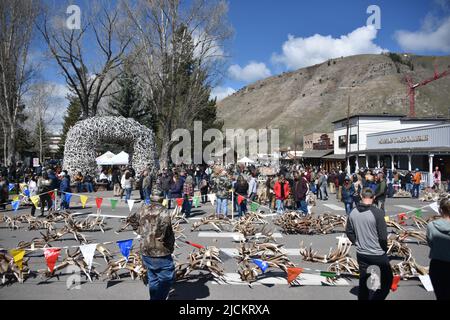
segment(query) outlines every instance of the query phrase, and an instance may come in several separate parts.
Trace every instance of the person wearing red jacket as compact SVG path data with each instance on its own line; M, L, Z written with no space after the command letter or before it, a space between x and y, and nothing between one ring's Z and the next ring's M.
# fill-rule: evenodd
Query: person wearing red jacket
M275 184L274 187L274 191L276 198L276 203L277 213L279 214L283 214L284 212L284 202L288 197L290 193L290 187L284 176L285 175L280 175L278 180Z

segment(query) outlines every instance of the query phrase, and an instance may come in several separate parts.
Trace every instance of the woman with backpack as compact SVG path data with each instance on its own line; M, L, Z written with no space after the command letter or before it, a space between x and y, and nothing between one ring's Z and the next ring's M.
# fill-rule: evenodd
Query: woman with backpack
M185 217L189 219L191 211L192 205L191 198L193 197L194 193L194 184L192 176L188 175L183 185L183 196L182 213L185 213Z
M249 185L242 175L239 175L234 189L235 189L236 198L235 198L238 205L238 217L241 217L241 215L246 213L247 209L247 202L245 198L247 194L249 187ZM239 196L245 197L244 198L239 205Z

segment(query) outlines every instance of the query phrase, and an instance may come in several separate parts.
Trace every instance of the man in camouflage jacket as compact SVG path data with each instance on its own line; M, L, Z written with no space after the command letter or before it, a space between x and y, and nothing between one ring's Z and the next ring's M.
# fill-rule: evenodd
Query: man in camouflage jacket
M216 214L220 216L221 214L225 216L227 215L227 205L228 199L230 195L230 190L232 186L231 181L229 178L226 170L222 170L220 175L216 175L212 176L211 182L212 184L211 188L216 195Z
M150 297L151 300L166 300L170 291L170 289L175 279L175 268L172 256L174 249L175 238L169 211L165 208L155 202L154 204L148 205L144 204L139 211L131 215L129 219L133 228L141 237L140 249L143 262L147 268Z

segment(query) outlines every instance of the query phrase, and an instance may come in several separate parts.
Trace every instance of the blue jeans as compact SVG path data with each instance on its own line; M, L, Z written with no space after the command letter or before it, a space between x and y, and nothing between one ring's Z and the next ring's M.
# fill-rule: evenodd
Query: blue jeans
M216 213L217 215L222 214L226 216L227 214L227 199L225 198L221 198L217 197L216 200Z
M406 183L405 186L406 191L411 193L412 196L412 194L413 184L411 183Z
M145 188L144 190L143 188L144 201L149 204L150 202L151 191L149 189Z
M387 186L387 196L388 198L392 198L394 194L394 190L392 182L391 184L390 182Z
M79 182L77 182L77 189L78 193L79 193L83 192L84 188L84 187L83 183Z
M414 184L413 186L412 197L414 198L418 198L419 196L420 188L420 184Z
M125 202L126 202L131 198L132 188L125 188Z
M87 191L91 193L92 192L94 192L93 188L93 184L89 182L88 182L83 185L86 187Z
M353 208L353 202L346 202L345 205L345 210L348 216L350 214Z
M148 281L150 297L150 300L166 300L170 291L170 289L173 284L175 280L175 268L172 256L158 257L156 258L142 255L143 262L147 269Z
M238 203L238 216L242 216L241 215L246 213L247 209L246 202L246 200L243 200L240 205ZM237 201L236 202L237 204Z
M308 212L308 210L307 205L305 200L301 200L296 202L297 206L297 210L303 212L301 213L307 214Z
M283 200L281 200L277 199L276 202L276 209L277 213L281 214L284 213L284 204Z
M65 195L64 193L61 198L61 202L60 207L61 210L68 209L69 209L69 204L66 200Z

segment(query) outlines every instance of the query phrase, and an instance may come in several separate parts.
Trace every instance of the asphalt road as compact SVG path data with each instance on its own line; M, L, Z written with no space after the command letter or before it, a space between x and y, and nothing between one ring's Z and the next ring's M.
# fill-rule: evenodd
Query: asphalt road
M180 299L251 300L255 299L286 300L306 299L304 300L331 299L355 300L357 292L357 279L348 279L348 284L344 286L330 286L310 285L290 287L287 283L284 273L277 270L269 270L252 285L236 281L225 284L203 277L190 281L177 282L169 299ZM139 280L133 280L126 275L120 280L109 281L100 279L90 282L82 275L79 288L70 288L67 283L73 275L63 272L59 276L46 280L38 276L31 276L22 285L16 282L0 285L0 299L118 299L148 299L149 295L147 287ZM221 256L228 279L236 279L238 267L232 253L239 245L230 237L223 237L224 233L218 233L206 226L199 231L190 232L192 223L214 211L210 203L194 209L188 225L184 225L187 240L206 246L215 246L222 249ZM283 235L275 240L288 250L290 259L298 266L315 270L327 270L328 264L304 262L298 252L302 240L307 247L311 244L313 248L324 254L337 245L336 237L340 236L343 232L325 235ZM106 215L107 230L103 233L99 231L83 233L94 243L122 240L137 237L133 232L128 231L117 234L113 232L121 225L120 217L130 214L127 204L120 202L114 211L106 198L103 202L101 214ZM436 298L432 292L427 292L418 280L400 281L399 289L388 296L388 300L408 300L413 299L428 300ZM14 248L20 240L28 241L40 236L39 231L29 231L23 227L18 230L9 230L5 224L0 224L0 248L7 249ZM428 204L412 199L387 199L386 211L389 215L423 207ZM88 214L96 214L95 196L112 197L111 191L91 195L86 208L82 209L77 195L72 196L71 211L81 213L80 218ZM329 201L318 201L318 205L312 209L315 215L328 212L344 215L343 204L336 201L335 196L331 195ZM417 263L427 267L429 262L428 255L429 249L426 245L409 244ZM34 270L46 268L43 251L28 253L30 269ZM195 248L180 242L176 251L177 259L182 263ZM62 240L53 242L53 246L74 246L79 243L67 234ZM94 267L100 272L106 269L106 263L100 255L94 258ZM114 253L116 258L121 256L117 247L114 243L106 246ZM270 227L275 232L282 232L271 223L272 216L266 216ZM423 209L424 216L435 215L430 207ZM20 214L29 212L29 208L22 208L18 213L4 212L8 215ZM349 254L355 258L355 251L353 246ZM140 204L136 203L133 211L139 208ZM138 248L138 242L134 240L134 247ZM137 191L132 194L137 200ZM61 228L63 223L56 226ZM270 214L267 210L263 214Z

